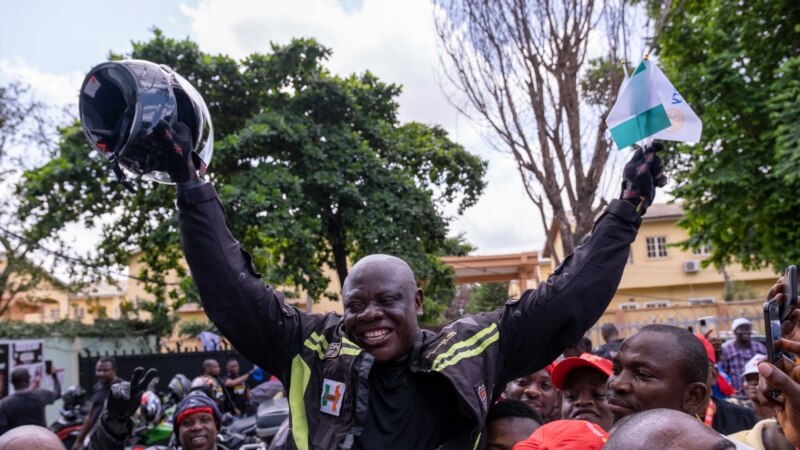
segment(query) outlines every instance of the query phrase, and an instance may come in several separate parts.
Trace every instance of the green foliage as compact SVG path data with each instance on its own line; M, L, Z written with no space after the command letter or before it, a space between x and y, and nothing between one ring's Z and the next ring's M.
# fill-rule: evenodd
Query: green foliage
M478 286L471 294L469 302L466 309L466 313L473 313L493 311L501 307L509 298L508 291L509 287L507 282L498 282L496 283L485 283Z
M156 330L149 322L127 319L98 319L91 325L82 323L79 321L66 319L51 323L30 323L19 321L0 321L0 338L9 339L55 337L86 337L119 338L134 336L143 336L156 334Z
M428 292L431 313L438 317L437 306L447 304L453 292L453 274L436 256L453 247L447 236L449 219L442 210L447 203L456 203L460 212L476 202L483 189L486 163L450 140L443 128L415 123L400 124L397 117L399 86L382 82L368 72L343 78L332 74L323 66L331 51L309 39L298 39L285 46L273 45L271 54L254 54L240 61L202 53L194 42L169 39L156 30L152 41L135 43L130 57L165 63L187 78L202 93L214 120L215 154L209 173L226 208L227 221L233 233L252 254L256 268L270 284L302 286L314 299L324 295L328 282L321 269L326 265L336 268L341 281L347 273L347 263L370 253L390 253L407 260ZM147 289L158 299L150 312L167 313L158 307L168 302L176 308L186 301L197 301L197 294L185 280L188 275L179 263L181 257L173 188L135 179L138 190L132 195L109 183L108 165L97 155L90 155L78 124L63 129L59 155L44 166L25 173L25 184L19 192L24 201L20 212L36 220L31 237L52 236L70 222L101 226L103 237L95 263L99 266L125 266L133 249L141 249L145 268L137 276L148 280ZM181 286L169 286L164 282L167 271L176 269ZM157 320L167 327L165 316Z
M761 0L742 2L719 0L704 0L689 2L676 2L678 8L671 12L672 19L660 37L660 58L669 77L703 120L703 143L693 147L681 146L673 150L667 163L677 183L674 195L682 200L687 213L681 224L691 236L685 244L693 247L706 243L711 243L711 261L720 268L736 260L748 269L770 266L779 269L800 260L800 230L795 226L800 220L800 180L796 177L800 166L800 142L797 124L800 120L800 28L791 25L800 23L800 3L792 0Z

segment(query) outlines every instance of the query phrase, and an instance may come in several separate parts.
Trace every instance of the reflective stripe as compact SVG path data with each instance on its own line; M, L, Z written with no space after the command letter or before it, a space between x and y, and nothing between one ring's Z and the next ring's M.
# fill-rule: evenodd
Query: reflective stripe
M449 366L454 364L462 359L480 354L489 345L499 339L499 333L497 324L493 323L477 333L469 339L456 343L445 352L437 356L434 360L432 366L432 370L439 371ZM479 347L469 350L467 349L477 344L482 340L484 340Z
M345 355L354 356L358 356L363 350L347 338L342 336L342 346L340 354Z
M292 360L289 396L289 401L291 420L291 430L293 439L298 450L308 450L309 446L308 425L304 399L304 395L310 378L311 372L309 367L298 353Z
M473 450L476 450L478 446L481 439L481 433L479 433L477 438L473 447Z
M315 332L313 332L308 339L304 342L304 346L317 353L320 360L324 359L325 352L328 350L329 345L324 335L320 335Z

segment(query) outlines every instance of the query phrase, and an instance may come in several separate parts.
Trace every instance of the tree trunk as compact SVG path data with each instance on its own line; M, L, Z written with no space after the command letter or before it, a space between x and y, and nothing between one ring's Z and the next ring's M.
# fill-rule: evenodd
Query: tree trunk
M343 284L348 274L347 257L347 251L345 243L344 228L339 220L335 219L329 221L327 226L328 232L328 237L334 257L335 270L339 279L340 286L343 291Z

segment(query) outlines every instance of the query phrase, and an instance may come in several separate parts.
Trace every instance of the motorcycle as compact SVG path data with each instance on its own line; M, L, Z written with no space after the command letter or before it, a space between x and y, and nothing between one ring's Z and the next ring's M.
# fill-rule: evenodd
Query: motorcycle
M289 409L288 400L284 397L264 401L259 404L256 416L256 435L266 442L272 441L281 425L289 416Z
M79 435L87 412L83 405L86 395L85 390L80 386L70 386L62 395L63 405L59 412L59 418L49 426L49 429L54 432L61 441L66 449L70 449Z

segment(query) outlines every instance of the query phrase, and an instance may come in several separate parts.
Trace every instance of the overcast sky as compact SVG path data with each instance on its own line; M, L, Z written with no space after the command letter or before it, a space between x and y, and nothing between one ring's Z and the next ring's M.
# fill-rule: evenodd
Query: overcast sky
M457 142L489 161L488 187L478 204L452 222L452 233L465 232L468 241L478 247L478 254L507 253L542 249L544 237L538 214L525 194L512 159L506 155L487 148L476 128L449 104L440 87L441 74L437 53L437 39L433 29L432 6L428 0L183 0L139 0L135 1L87 0L0 0L0 85L17 78L31 84L38 99L53 105L70 105L76 111L78 89L85 73L93 66L105 60L109 52L128 53L131 49L130 41L149 41L152 27L160 28L169 37L179 38L190 37L207 53L222 53L239 58L254 52L268 52L270 42L286 43L293 37L313 37L334 50L329 66L333 72L344 75L369 70L385 81L402 84L403 92L399 100L401 120L443 125Z

